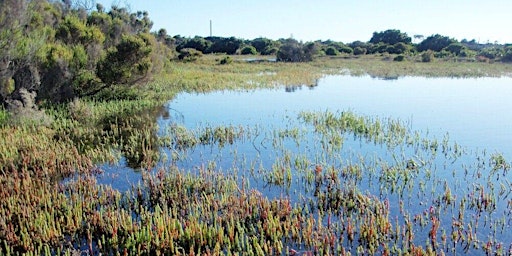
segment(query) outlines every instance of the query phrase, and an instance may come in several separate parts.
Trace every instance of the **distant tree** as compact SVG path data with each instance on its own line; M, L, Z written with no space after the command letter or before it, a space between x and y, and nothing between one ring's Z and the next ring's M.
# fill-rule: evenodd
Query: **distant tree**
M367 53L367 49L365 48L363 48L358 46L356 47L355 47L353 51L354 55L363 55Z
M394 29L390 29L382 32L374 32L372 38L370 39L370 43L376 44L381 43L392 45L396 44L402 42L400 43L410 44L411 42L411 38L405 33L403 33L399 30Z
M342 46L341 47L337 49L340 53L346 53L351 54L353 53L353 49L351 47L344 45Z
M393 45L388 45L386 48L386 52L390 53L391 54L403 54L408 52L413 47L402 42L401 42Z
M418 41L422 41L424 38L424 36L419 34L417 34L412 37L414 38L416 42Z
M504 53L501 59L502 62L512 62L512 46L507 46L504 51Z
M452 43L446 47L445 46L445 50L446 50L451 53L457 56L461 55L464 51L467 48L461 43L456 42Z
M253 40L250 43L257 51L258 52L262 54L266 54L270 48L275 47L276 43L273 40L265 38L257 38Z
M177 46L177 50L179 51L186 48L191 48L204 53L212 44L213 43L209 41L202 37L197 36L193 38L183 41L183 43Z
M355 41L347 45L352 48L354 52L352 52L356 55L360 55L370 53L371 53L371 48L373 48L373 44L360 41ZM362 51L360 50L365 49ZM358 48L357 50L355 49ZM363 52L364 50L364 53Z
M503 51L501 48L495 47L487 47L478 52L477 56L481 56L492 60L495 59L500 58L502 57L504 52Z
M417 50L421 52L427 50L431 50L439 52L439 51L453 43L457 42L457 41L448 37L437 34L428 37L424 40L417 46Z
M294 39L290 38L283 41L283 45L279 49L276 56L277 61L288 62L303 62L312 61L314 56L317 52L317 48L315 43L309 43L305 44L301 43Z
M212 44L205 51L205 53L217 53L236 54L237 50L244 44L243 40L233 37L226 38L220 37L208 37L204 39L212 42Z
M179 60L182 60L186 62L190 62L195 61L202 56L202 52L192 48L185 48L180 50L178 57Z

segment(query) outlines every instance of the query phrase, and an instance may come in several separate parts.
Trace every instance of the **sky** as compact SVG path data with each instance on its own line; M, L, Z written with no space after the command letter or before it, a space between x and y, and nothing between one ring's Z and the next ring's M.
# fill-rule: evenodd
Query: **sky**
M355 41L369 41L374 33L396 28L413 38L415 34L427 37L434 34L439 34L460 40L465 39L469 40L474 39L481 43L512 43L512 1L507 0L340 0L217 0L95 0L108 10L112 4L128 8L131 12L148 10L150 19L154 22L153 30L166 29L169 36L180 35L184 37L210 36L210 20L212 24L212 36L231 37L250 39L261 37L275 39L292 37L300 41L332 40L347 43Z

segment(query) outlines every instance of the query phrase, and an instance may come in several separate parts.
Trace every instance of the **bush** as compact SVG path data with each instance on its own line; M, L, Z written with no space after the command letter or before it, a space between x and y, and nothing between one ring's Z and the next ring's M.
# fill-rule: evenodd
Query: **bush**
M316 45L313 43L303 44L294 39L287 39L279 49L277 53L276 60L286 62L303 62L312 61L314 55L317 51Z
M228 56L224 57L224 58L220 60L220 64L223 65L230 64L234 61L233 60L230 56Z
M505 52L502 58L501 59L502 62L512 62L512 46L510 46L505 49Z
M393 61L397 61L400 62L405 60L405 56L403 55L399 55L395 57L394 57Z
M269 46L271 47L267 47L263 50L264 51L260 53L263 55L273 55L277 53L279 49L280 48L273 46Z
M325 54L330 56L334 56L339 55L340 52L335 48L331 46L330 46L325 50Z
M353 53L353 49L351 47L347 46L343 46L339 48L338 47L338 51L341 53L353 54L351 53Z
M363 55L367 53L367 49L365 48L359 47L355 47L353 51L354 55Z
M243 55L256 55L258 53L255 47L253 46L246 46L242 48L241 53Z
M183 48L185 49L181 49L179 55L178 54L178 59L183 61L190 62L195 61L203 55L203 53L202 52L192 48Z
M421 58L422 62L429 62L433 61L435 57L434 56L434 52L432 50L428 50L426 51L421 54Z

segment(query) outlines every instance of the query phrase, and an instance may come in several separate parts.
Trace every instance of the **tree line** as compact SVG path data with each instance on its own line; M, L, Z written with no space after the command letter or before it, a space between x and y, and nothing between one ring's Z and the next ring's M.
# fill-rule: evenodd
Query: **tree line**
M94 1L50 0L0 0L0 103L9 110L27 106L35 106L28 101L51 102L65 102L76 97L92 97L107 98L116 97L116 88L125 87L146 81L162 70L173 61L194 61L202 55L211 53L275 55L277 61L295 62L310 61L320 55L336 56L341 54L356 55L383 53L406 55L422 54L424 62L436 57L456 56L486 61L512 61L512 45L481 44L473 40L458 40L437 34L426 37L418 43L413 43L411 37L399 30L393 29L374 33L368 42L359 41L345 43L329 40L325 41L301 42L291 38L274 40L262 37L249 40L232 37L194 37L170 36L165 29L152 31L153 24L147 12L142 11L132 12L126 8L112 6L108 11L100 4L92 5Z

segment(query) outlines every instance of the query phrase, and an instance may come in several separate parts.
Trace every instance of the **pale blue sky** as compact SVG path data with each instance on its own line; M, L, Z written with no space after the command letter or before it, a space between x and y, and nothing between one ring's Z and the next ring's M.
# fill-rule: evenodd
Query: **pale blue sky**
M245 39L253 39L260 36L275 39L293 37L298 40L309 41L330 39L347 43L357 40L369 41L373 32L391 29L398 29L412 37L417 34L428 36L436 33L458 39L475 39L482 42L512 43L512 0L379 0L266 0L254 1L213 0L96 0L109 9L113 2L120 6L128 6L131 11L146 10L154 22L153 31L164 27L170 35L193 36L209 36L209 21L213 21L213 35L225 37L233 36Z

